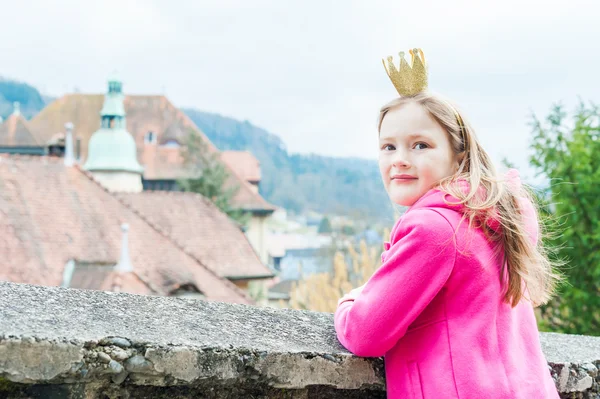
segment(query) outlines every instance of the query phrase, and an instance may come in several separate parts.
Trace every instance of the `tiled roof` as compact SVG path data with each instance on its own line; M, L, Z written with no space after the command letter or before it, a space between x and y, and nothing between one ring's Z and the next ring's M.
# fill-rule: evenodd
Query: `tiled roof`
M250 182L259 182L261 178L260 162L254 156L250 151L223 151L221 154L221 159L232 169L236 171L239 176Z
M145 168L144 179L173 179L190 176L185 167L179 149L164 145L170 140L174 140L181 144L185 143L187 134L194 132L202 137L209 151L218 152L218 150L185 113L179 110L165 96L139 95L125 96L124 104L126 112L127 129L135 139L139 161ZM54 101L47 106L29 122L32 132L40 143L47 143L56 132L63 131L65 122L72 122L74 126L74 136L81 138L81 159L86 160L89 141L92 135L100 126L100 113L105 95L83 94L68 94ZM236 173L229 173L233 175L232 181L241 186L240 192L234 198L234 205L244 209L271 211L276 209L250 187L244 187L245 180ZM146 143L144 139L148 132L153 132L156 138L156 144Z
M0 123L0 146L35 146L39 144L31 131L26 120L19 114L17 115L13 113L2 123Z
M123 202L147 217L152 224L158 227L175 242L219 275L223 277L234 278L272 277L272 272L262 263L243 233L240 228L208 200L199 194L184 192L145 191L138 194L118 194Z
M155 295L159 293L152 289L152 285L144 281L134 272L121 273L114 270L113 264L94 265L75 265L75 269L69 282L68 287L82 289L87 289L120 292L124 290L129 293L148 295Z
M87 173L76 167L64 167L61 158L12 156L2 155L0 159L0 280L55 286L61 284L65 265L71 260L92 263L117 263L120 254L122 237L121 223L129 223L129 251L135 275L121 277L121 291L140 293L144 285L148 288L148 293L167 295L182 285L193 284L210 300L244 303L252 303L245 293L230 282L218 276L190 253L182 249L165 234L159 227L152 225L138 209L131 208L123 199L108 192ZM236 245L243 239L241 231L239 236L230 237L232 247Z
M289 295L293 287L294 283L298 283L298 281L296 280L283 280L269 287L269 292L274 292Z
M229 169L230 179L226 182L225 186L230 187L234 185L240 188L238 190L232 198L232 203L243 209L251 211L262 211L273 212L278 208L270 203L257 193L250 183L240 176L239 176L235 170Z

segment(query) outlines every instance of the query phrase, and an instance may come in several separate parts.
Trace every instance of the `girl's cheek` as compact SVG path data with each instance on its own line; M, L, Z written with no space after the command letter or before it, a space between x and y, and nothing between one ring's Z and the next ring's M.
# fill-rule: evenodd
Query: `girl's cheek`
M388 168L389 168L389 160L385 159L384 157L380 157L379 162L379 168L382 173Z

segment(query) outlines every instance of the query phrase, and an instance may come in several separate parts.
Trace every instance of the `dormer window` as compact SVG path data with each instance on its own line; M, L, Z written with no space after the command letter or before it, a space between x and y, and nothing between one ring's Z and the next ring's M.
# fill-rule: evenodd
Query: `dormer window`
M144 141L147 144L154 144L156 141L156 135L154 132L150 131L148 132L147 132L145 136Z
M163 143L162 146L163 147L172 148L176 148L180 147L180 145L178 141L174 139L169 139Z
M190 283L186 283L172 290L169 294L169 296L186 298L197 299L206 299L205 295L199 290L195 284Z

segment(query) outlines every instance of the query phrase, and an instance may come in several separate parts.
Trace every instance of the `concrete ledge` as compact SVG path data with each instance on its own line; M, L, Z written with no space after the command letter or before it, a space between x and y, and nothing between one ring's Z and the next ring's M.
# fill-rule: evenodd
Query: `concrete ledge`
M41 397L72 398L237 398L242 397L277 398L385 398L383 360L357 358L346 352L336 340L331 314L254 307L183 299L52 288L0 282L0 397L17 398ZM600 338L543 333L542 340L552 373L564 398L593 398L599 395Z

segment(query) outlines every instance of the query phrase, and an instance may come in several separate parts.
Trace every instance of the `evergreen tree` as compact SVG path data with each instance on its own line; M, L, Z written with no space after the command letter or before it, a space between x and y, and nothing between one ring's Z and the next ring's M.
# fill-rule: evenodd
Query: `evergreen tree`
M329 218L325 216L321 220L318 229L318 233L320 234L331 233L332 229L331 224Z
M251 216L248 212L235 208L230 204L232 199L239 189L239 185L234 185L226 168L216 152L210 151L206 143L198 133L190 129L188 132L183 153L184 161L185 165L192 174L192 178L178 180L178 184L182 190L198 193L207 198L231 218L242 225L246 226Z

